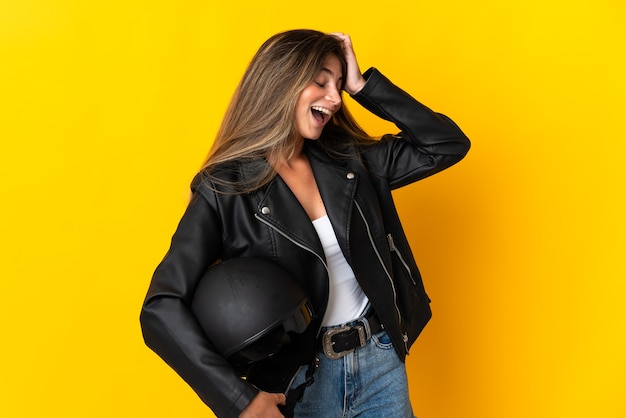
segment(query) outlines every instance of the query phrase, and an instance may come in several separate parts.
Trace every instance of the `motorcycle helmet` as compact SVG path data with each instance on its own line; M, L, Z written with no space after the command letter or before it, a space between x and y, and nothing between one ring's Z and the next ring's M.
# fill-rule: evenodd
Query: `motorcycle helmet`
M273 355L289 342L289 333L303 333L313 318L313 309L306 294L284 269L275 263L257 258L232 258L211 266L201 279L192 298L191 309L215 349L235 367L243 367Z

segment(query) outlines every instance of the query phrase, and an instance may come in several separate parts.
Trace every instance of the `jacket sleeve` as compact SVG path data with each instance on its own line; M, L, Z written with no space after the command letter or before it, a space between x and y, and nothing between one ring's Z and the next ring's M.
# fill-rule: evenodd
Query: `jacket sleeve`
M215 211L204 197L197 192L192 198L173 237L169 251L154 273L140 316L140 321L145 342L153 350L191 386L199 396L215 413L218 417L237 417L258 392L256 388L238 377L230 364L214 350L189 308L197 283L210 264L218 258L220 252L221 234Z
M470 149L470 141L455 123L446 116L434 112L420 103L404 91L396 86L375 68L371 68L363 74L367 81L363 89L352 97L365 108L383 119L393 122L402 131L397 135L386 135L375 145L364 150L371 172L376 175L387 178L391 188L394 189L427 177L449 167L462 159Z

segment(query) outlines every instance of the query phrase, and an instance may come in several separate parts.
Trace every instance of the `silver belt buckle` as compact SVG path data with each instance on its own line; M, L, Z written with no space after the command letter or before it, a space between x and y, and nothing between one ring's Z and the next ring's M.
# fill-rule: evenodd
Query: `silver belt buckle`
M359 338L360 347L364 347L367 342L367 338L364 325L363 324L359 324L352 327L346 326L339 328L330 329L326 331L323 335L322 340L322 347L325 354L329 359L335 360L340 358L354 351L354 349L338 352L334 350L332 339L333 336L353 329L357 329Z

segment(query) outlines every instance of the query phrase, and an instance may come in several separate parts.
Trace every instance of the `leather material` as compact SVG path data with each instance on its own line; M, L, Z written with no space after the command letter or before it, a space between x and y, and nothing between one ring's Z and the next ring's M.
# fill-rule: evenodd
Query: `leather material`
M300 366L311 363L315 356L317 336L328 299L328 280L323 249L311 221L286 184L277 176L267 185L249 194L214 193L221 187L211 183L205 173L199 173L192 183L193 196L172 239L171 247L155 272L141 312L141 322L145 343L175 369L219 417L237 417L259 390L251 381L269 391L285 390ZM341 139L325 138L315 141L306 141L304 151L307 155L341 249L389 336L398 355L402 360L431 316L429 302L392 199L392 190L434 174L461 160L470 148L469 140L449 118L433 112L394 85L374 68L365 73L367 84L354 98L373 113L396 124L403 131L398 135L388 135L373 144L354 150L355 158L337 160L325 153L317 141ZM219 260L234 257L257 257L276 262L296 279L309 297L317 314L307 331L293 338L291 349L276 355L248 371L248 380L241 380L227 361L216 353L189 309L195 287L208 267ZM245 181L263 162L235 164L214 175L233 181Z

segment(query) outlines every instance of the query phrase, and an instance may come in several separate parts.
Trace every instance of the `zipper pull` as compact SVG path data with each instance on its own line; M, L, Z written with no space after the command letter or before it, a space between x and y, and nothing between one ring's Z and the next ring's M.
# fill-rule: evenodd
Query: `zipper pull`
M396 250L395 244L394 243L393 238L391 233L388 233L387 235L388 245L390 249L390 251L395 252Z

